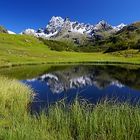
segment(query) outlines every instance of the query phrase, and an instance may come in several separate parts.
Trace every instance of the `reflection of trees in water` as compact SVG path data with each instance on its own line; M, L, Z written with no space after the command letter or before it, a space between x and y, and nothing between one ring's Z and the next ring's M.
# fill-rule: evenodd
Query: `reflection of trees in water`
M122 83L123 84L135 89L140 89L140 68L136 69L132 69L120 67L115 67L115 66L110 69L107 69L107 70L110 75L111 76L115 79L116 79Z

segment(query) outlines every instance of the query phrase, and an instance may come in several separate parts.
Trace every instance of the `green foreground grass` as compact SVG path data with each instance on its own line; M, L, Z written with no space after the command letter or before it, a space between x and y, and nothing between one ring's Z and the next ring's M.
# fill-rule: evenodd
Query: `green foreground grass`
M137 106L134 107L126 103L124 104L117 104L109 102L103 102L96 105L95 106L85 102L86 101L80 102L76 101L70 105L66 107L65 103L57 103L54 105L49 107L47 115L43 111L39 116L35 115L31 115L29 111L29 105L32 100L32 91L27 87L19 83L15 80L11 80L0 76L0 138L2 140L62 140L121 140L140 140L140 108Z
M71 63L86 62L105 63L125 63L136 64L140 64L140 52L137 50L130 50L113 53L109 53L103 54L102 52L90 53L70 52L59 52L50 50L44 43L33 37L24 35L16 35L0 34L0 67L9 66L21 65L28 64L34 64L53 63Z

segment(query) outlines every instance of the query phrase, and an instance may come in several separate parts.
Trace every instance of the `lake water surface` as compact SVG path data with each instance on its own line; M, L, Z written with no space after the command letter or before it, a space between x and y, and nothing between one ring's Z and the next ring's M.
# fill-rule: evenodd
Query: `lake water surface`
M90 102L95 104L102 99L115 99L122 102L129 100L133 104L139 101L140 97L140 68L136 66L130 66L126 65L122 66L100 65L80 65L48 66L42 65L44 66L33 66L13 68L1 69L0 74L3 75L18 79L22 82L30 86L34 91L36 95L33 103L32 104L32 110L38 111L42 108L47 108L47 106L61 100L65 99L66 102L71 102L77 97L84 99Z

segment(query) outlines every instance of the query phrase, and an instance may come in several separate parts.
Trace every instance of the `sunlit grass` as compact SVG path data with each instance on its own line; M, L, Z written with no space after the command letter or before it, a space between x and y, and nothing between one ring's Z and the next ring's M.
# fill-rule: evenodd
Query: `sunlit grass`
M31 95L31 90L24 85L23 85L17 81L15 80L9 80L8 78L0 77L0 116L6 117L2 114L9 115L11 115L15 113L17 116L19 112L21 114L22 114L26 112L27 111L28 103L32 100L30 99ZM10 117L11 116L6 116L8 117Z
M0 34L0 66L10 66L28 64L32 64L51 63L70 63L87 62L92 63L90 62L99 63L125 63L140 64L140 53L138 50L120 51L122 52L110 53L105 54L102 52L91 53L71 52L64 52L66 51L61 52L53 51L49 49L49 48L36 38L30 36L22 35L14 35Z
M119 140L130 139L134 140L140 139L140 110L139 106L133 106L126 103L116 103L112 101L107 101L101 102L96 105L91 104L81 100L80 101L76 100L76 101L68 105L65 104L65 102L56 103L56 104L49 107L46 114L44 110L38 115L31 115L30 112L29 105L32 100L31 94L33 94L31 90L27 87L19 83L15 80L8 79L1 76L0 81L0 139L5 140L64 140L68 139L69 140L114 140Z

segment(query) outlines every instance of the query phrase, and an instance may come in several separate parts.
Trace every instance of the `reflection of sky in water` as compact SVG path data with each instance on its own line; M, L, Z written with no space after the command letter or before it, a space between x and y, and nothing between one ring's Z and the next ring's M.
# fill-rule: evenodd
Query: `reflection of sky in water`
M23 82L30 86L34 90L36 94L36 98L33 100L35 101L32 105L32 109L35 110L39 110L39 108L42 108L47 107L48 104L50 104L54 103L63 99L66 99L67 102L70 102L74 100L76 96L89 101L93 103L97 103L100 99L105 98L109 99L112 98L121 101L131 100L131 102L137 101L140 97L140 90L133 89L133 88L123 84L119 81L114 78L111 77L108 73L103 76L102 73L93 71L90 70L80 74L78 73L73 75L72 73L65 71L60 72L62 71L51 72L43 75L36 78L21 81Z

